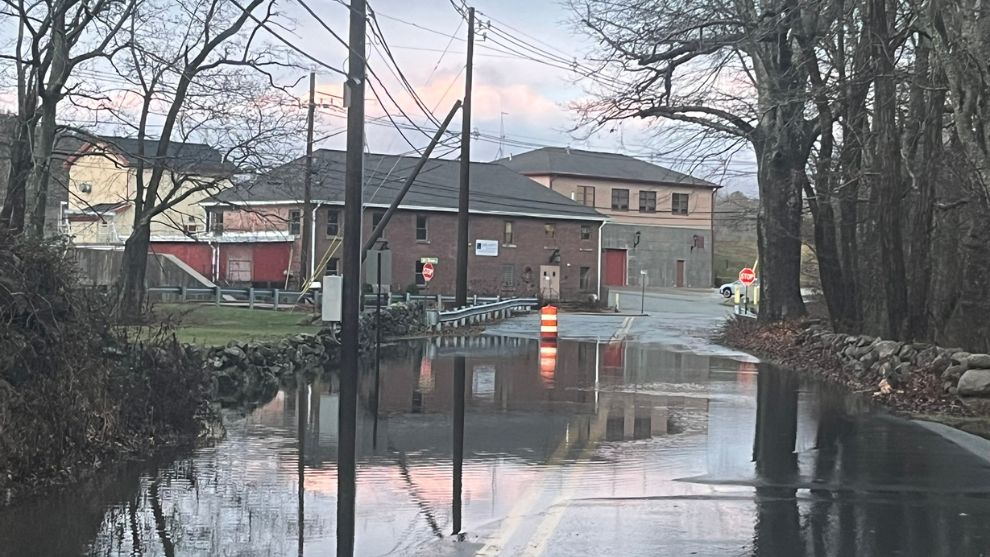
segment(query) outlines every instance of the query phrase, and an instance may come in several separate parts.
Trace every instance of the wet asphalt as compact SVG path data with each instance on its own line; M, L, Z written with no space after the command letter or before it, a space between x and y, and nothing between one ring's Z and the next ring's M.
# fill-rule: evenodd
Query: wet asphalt
M362 373L354 542L359 555L919 555L983 555L990 552L990 471L988 443L885 414L856 397L717 345L710 336L729 310L715 293L655 291L641 301L637 293L620 294L620 315L561 315L561 339L554 346L538 341L536 316L525 316L495 325L482 337L407 343L390 347L382 362L382 381L376 393L372 373ZM0 511L0 555L326 555L335 552L338 484L335 470L338 402L335 379L328 377L297 389L284 389L273 401L247 415L228 415L228 438L215 446L160 455L156 460L119 466L86 483ZM453 492L455 360L463 356L465 372L464 445L460 505ZM453 534L454 515L461 517L461 532ZM648 315L637 316L642 301Z

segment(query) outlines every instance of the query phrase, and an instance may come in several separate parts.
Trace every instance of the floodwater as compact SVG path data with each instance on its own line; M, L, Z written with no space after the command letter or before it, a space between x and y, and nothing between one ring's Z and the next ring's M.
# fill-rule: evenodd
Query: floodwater
M890 417L822 385L740 359L676 352L654 344L562 341L555 348L522 338L479 337L393 346L382 363L376 421L374 373L361 373L354 544L358 555L380 555L985 555L990 547L990 470L986 461L916 423ZM338 481L336 474L338 395L334 379L280 392L274 400L245 416L227 416L228 438L215 446L162 456L155 461L131 464L64 491L0 510L0 555L331 555L336 547ZM454 465L455 389L458 365L464 368L463 466ZM460 467L460 498L452 489ZM463 536L452 536L457 519Z

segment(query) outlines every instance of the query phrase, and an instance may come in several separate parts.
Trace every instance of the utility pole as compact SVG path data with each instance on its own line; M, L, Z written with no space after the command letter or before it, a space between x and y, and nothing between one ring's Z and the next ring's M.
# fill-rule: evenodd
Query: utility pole
M313 225L311 199L313 156L314 117L315 105L315 72L310 72L310 79L307 121L307 136L304 183L304 194L302 216L302 240L300 254L300 274L299 285L301 290L312 275L313 270L309 268Z
M345 174L341 348L339 419L337 527L337 556L352 556L354 552L355 503L356 495L356 425L359 354L359 319L361 288L361 250L365 88L366 56L366 0L350 0L348 73L345 94L347 101L347 134L345 164Z
M456 275L456 285L455 306L462 307L467 305L468 268L469 240L469 216L468 212L469 204L471 121L471 101L473 73L474 26L475 12L472 6L468 11L468 30L467 57L465 79L465 91L462 112L462 130L460 162L460 181L457 230Z

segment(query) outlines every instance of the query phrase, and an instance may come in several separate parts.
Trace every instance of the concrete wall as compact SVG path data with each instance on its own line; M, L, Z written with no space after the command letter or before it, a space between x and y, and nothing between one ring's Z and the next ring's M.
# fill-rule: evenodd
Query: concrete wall
M644 226L614 223L607 223L603 229L602 245L604 249L625 249L627 254L627 280L629 285L640 285L640 270L647 270L647 285L651 287L666 287L675 286L676 276L676 260L683 260L685 269L685 286L691 288L707 288L712 286L712 239L710 229L699 229ZM695 235L704 237L704 247L695 247ZM636 232L640 232L640 241L634 248Z

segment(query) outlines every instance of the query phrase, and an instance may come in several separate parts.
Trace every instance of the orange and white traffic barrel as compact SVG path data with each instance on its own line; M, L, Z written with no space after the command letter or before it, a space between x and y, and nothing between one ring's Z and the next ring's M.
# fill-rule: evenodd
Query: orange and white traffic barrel
M557 307L549 305L542 308L540 312L540 338L556 340L558 333Z

